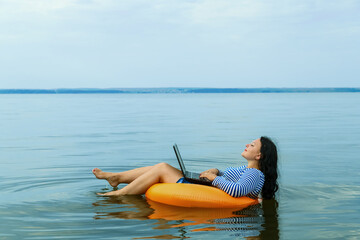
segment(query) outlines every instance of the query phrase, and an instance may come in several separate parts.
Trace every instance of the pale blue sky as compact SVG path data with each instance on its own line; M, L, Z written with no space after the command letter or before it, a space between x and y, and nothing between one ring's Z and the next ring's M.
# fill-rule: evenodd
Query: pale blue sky
M360 1L356 0L270 0L266 1L246 0L100 0L0 0L0 88L69 88L86 87L95 88L128 87L237 87L241 88L254 87L360 87L359 71L360 49Z

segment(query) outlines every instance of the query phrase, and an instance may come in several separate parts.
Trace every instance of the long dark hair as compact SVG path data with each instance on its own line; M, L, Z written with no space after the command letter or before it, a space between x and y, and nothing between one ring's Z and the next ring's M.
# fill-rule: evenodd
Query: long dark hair
M275 195L275 194L278 189L278 184L277 180L278 176L278 167L277 165L278 161L278 157L277 150L276 146L270 138L263 136L260 138L261 144L261 149L260 147L261 156L259 164L261 170L265 176L265 181L262 190L262 197L265 199L272 199Z

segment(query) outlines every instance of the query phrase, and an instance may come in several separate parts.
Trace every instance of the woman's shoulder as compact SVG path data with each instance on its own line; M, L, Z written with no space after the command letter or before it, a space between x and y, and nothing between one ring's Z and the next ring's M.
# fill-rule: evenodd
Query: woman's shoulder
M259 170L255 168L249 168L245 165L237 167L228 167L225 171L225 173L230 174L234 174L239 175L241 176L245 174L245 175L254 176L259 176L260 178L264 178L264 174Z
M229 167L235 169L240 169L244 170L248 167L245 165L241 166L233 167Z
M261 174L263 175L262 171L259 170L255 168L248 168L247 165L242 165L244 166L233 167L229 167L225 170L235 170L245 172L252 172L256 173Z
M244 174L245 172L249 173L259 175L262 177L264 177L264 176L263 172L258 169L254 168L247 168L247 166L244 170Z
M225 171L235 171L233 170L238 171L243 171L248 167L245 165L241 166L233 167L227 167Z

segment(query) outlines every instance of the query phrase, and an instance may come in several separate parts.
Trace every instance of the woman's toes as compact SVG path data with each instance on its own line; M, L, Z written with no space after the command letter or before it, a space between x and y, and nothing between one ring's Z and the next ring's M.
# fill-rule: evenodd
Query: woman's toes
M101 179L105 178L104 174L103 173L100 169L96 168L95 167L92 171L95 176L99 179Z

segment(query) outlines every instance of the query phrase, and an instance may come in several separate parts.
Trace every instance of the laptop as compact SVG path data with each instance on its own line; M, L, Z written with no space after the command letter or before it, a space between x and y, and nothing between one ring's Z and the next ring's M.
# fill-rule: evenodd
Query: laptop
M185 179L189 182L199 184L212 186L211 182L209 179L205 178L200 178L200 174L198 173L197 173L186 171L186 169L183 161L178 148L176 144L174 144L173 147L176 156L180 166L180 168L183 174Z

